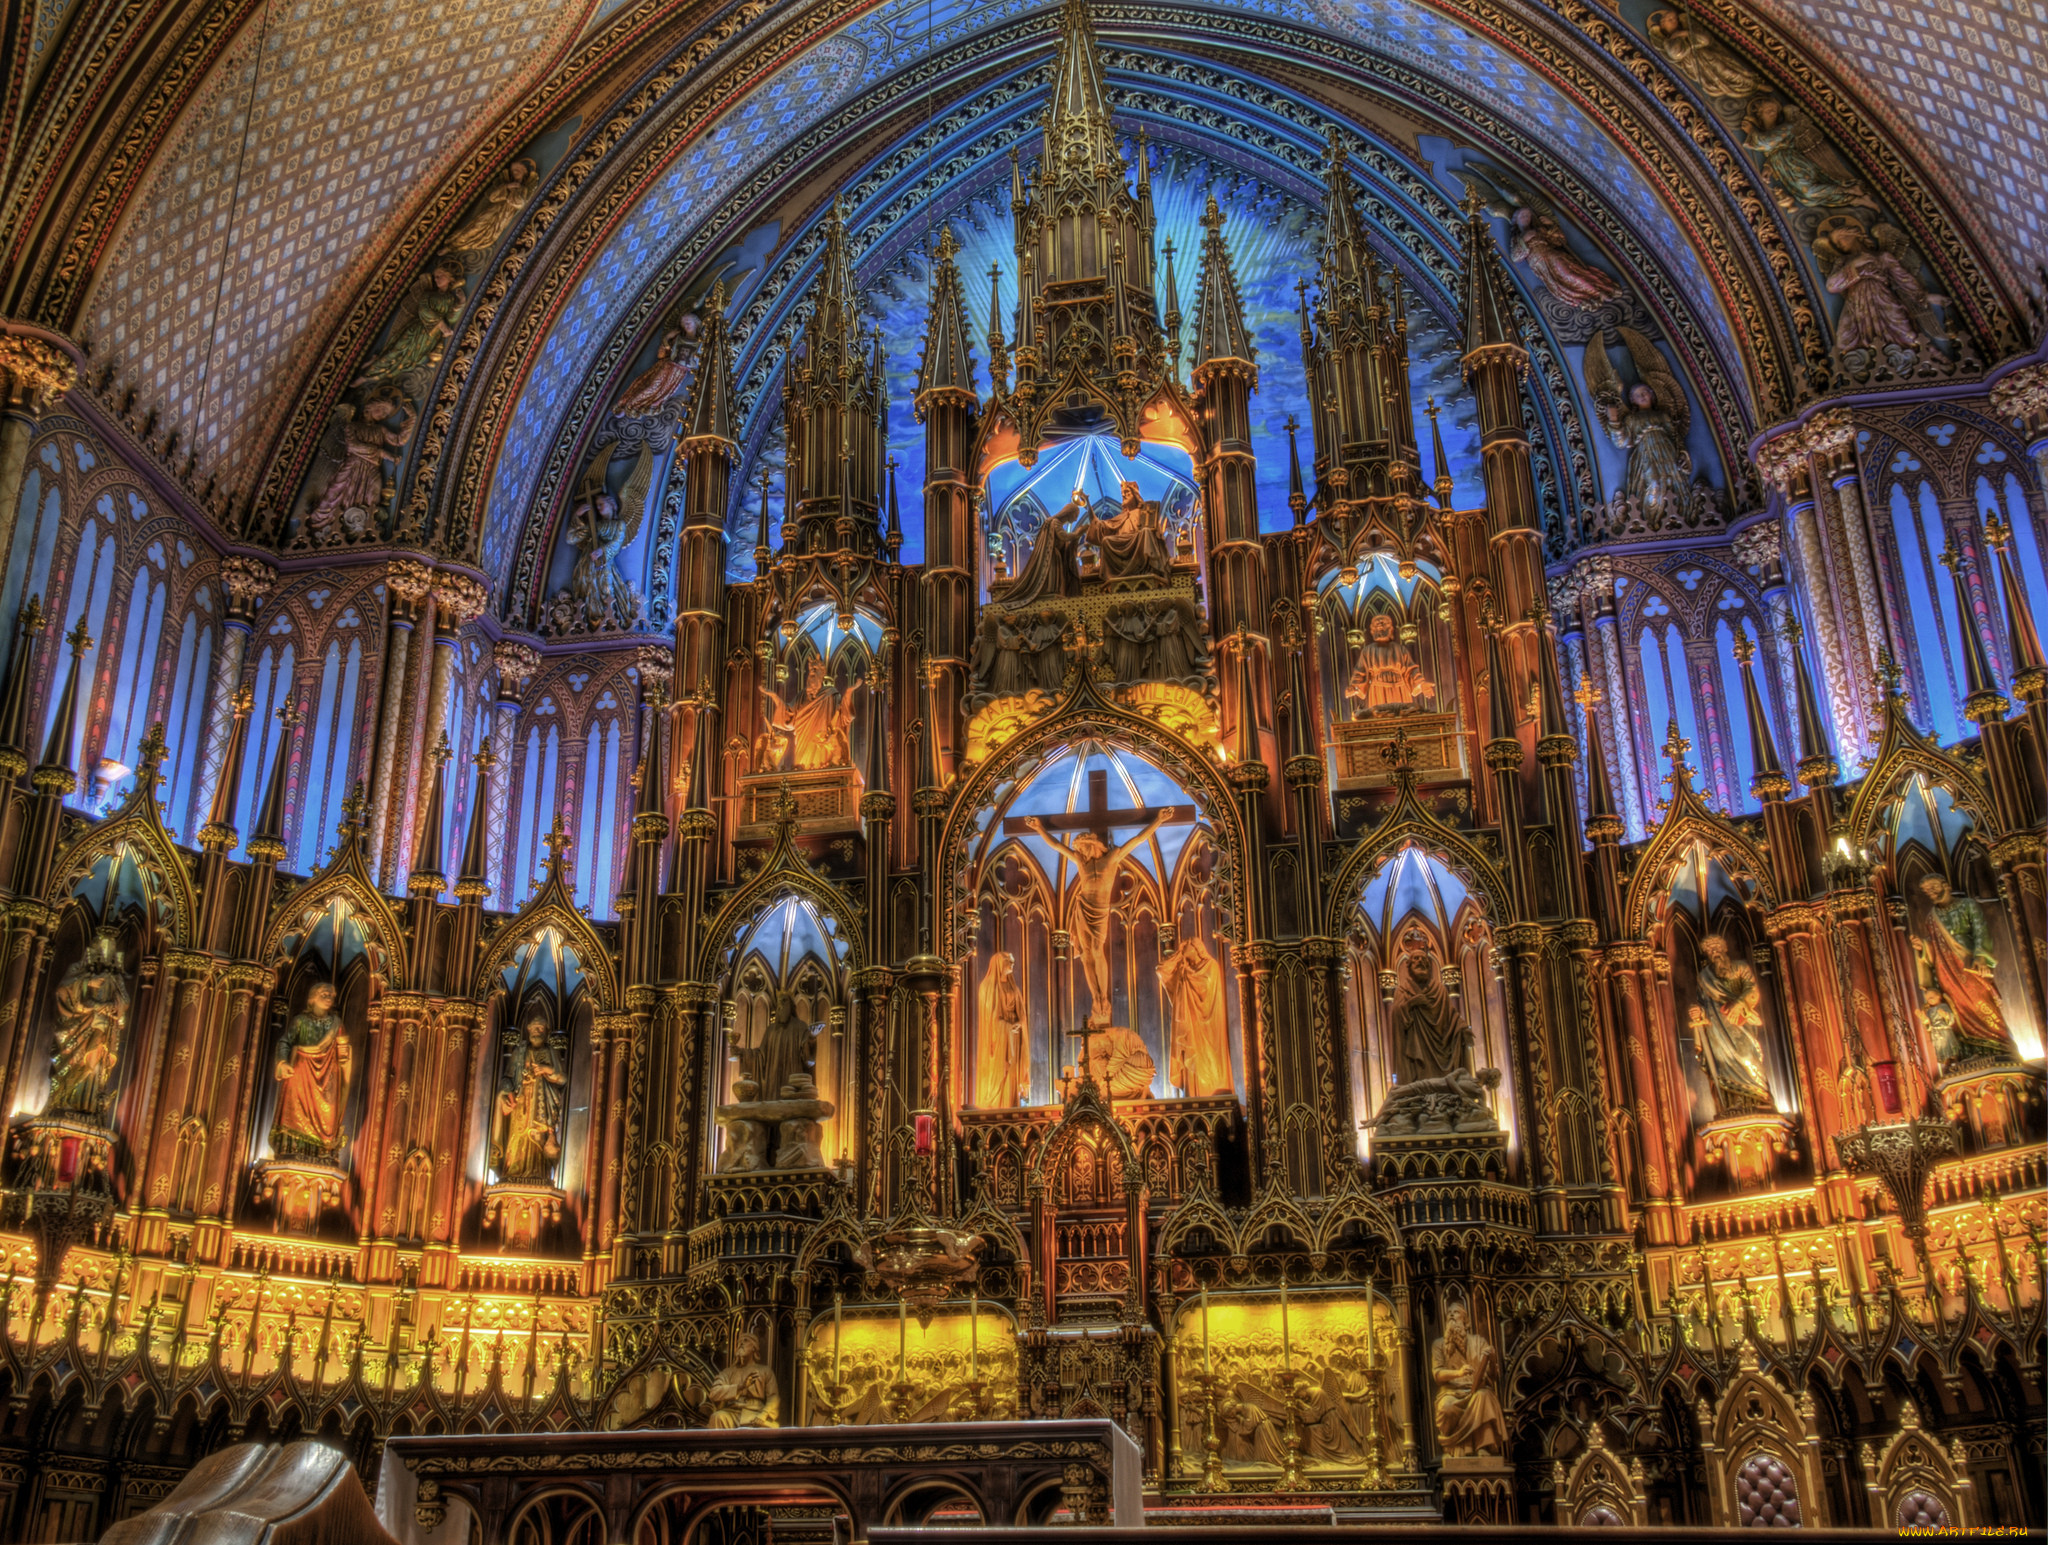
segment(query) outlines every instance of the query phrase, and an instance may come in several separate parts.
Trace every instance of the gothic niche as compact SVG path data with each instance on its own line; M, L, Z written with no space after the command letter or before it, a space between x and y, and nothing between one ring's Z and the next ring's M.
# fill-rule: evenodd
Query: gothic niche
M1367 883L1351 924L1348 1008L1354 1109L1370 1113L1362 1126L1361 1156L1377 1153L1397 1164L1408 1146L1445 1146L1471 1150L1489 1172L1502 1177L1513 1142L1513 1101L1507 1085L1506 1006L1491 956L1491 930L1479 900L1447 864L1413 844L1398 850ZM1590 1143L1591 1121L1582 1122Z
M329 1211L347 1205L344 1223L351 1236L358 1230L360 1195L350 1184L349 1146L361 1125L383 985L380 949L347 901L339 897L301 917L299 932L284 939L279 991L271 1000L270 1022L260 1044L269 1047L256 1082L252 1195L257 1203L271 1205L279 1229L314 1235Z
M131 1037L154 1001L154 958L163 950L168 912L159 876L124 845L99 860L73 887L71 903L60 917L18 1096L11 1150L17 1184L37 1190L109 1192L119 1172L115 1162L118 1116L128 1093ZM202 1147L189 1169L195 1192L203 1153ZM180 1180L186 1176L181 1132Z
M1998 883L1972 817L1955 806L1949 791L1916 774L1905 784L1884 820L1892 917L1911 992L1909 1046L1943 1109L1978 1149L2002 1147L2037 1138L2043 1086L2039 1069L2025 1066L2042 1056L2042 1035L2029 1002L2009 910L1998 902Z
M1385 783L1390 775L1382 750L1398 731L1407 737L1412 765L1425 782L1460 776L1464 773L1450 616L1437 565L1419 558L1404 565L1394 553L1381 551L1362 554L1353 562L1322 577L1315 616L1318 677L1324 721L1330 728L1338 786L1345 789Z
M581 1156L588 1141L588 1051L594 1006L581 960L557 930L548 926L513 951L492 1001L487 1055L493 1059L484 1084L487 1182L480 1220L486 1231L494 1228L507 1251L535 1249L564 1218L570 1193L580 1195ZM402 1238L423 1233L435 1176L431 1152L419 1145L407 1154L401 1189Z
M765 637L760 646L755 728L743 778L745 820L756 828L748 835L765 835L772 801L786 791L794 801L805 830L855 825L862 783L860 769L869 766L869 739L875 718L871 683L884 678L884 623L865 608L842 611L827 602L806 606Z
M1692 1187L1716 1169L1730 1188L1761 1186L1773 1178L1781 1159L1799 1158L1793 1111L1796 1084L1776 1028L1776 1013L1753 961L1755 947L1765 942L1754 921L1747 884L1735 878L1698 842L1674 867L1662 914L1651 934L1671 968L1671 1045L1677 1066L1667 1070L1669 1085L1687 1101L1688 1110L1673 1113L1677 1127L1692 1131L1697 1175L1685 1177Z
M1234 1099L1244 1090L1235 975L1215 888L1215 836L1184 788L1134 752L1101 742L1082 741L1029 768L983 816L971 874L975 909L958 1063L965 1106L985 1112L1061 1103L1075 1083L1084 1040L1096 1084L1113 1100Z
M746 1175L764 1171L814 1171L846 1162L847 1136L837 1114L850 1107L849 1066L844 1056L847 945L838 936L837 923L797 896L787 896L771 903L743 933L725 984L723 1016L726 1045L720 1079L713 1158L716 1175Z
M1055 437L1028 469L1012 459L997 463L986 479L990 516L982 618L974 647L968 706L978 719L970 729L970 756L1015 724L1047 708L1062 690L1070 667L1102 666L1118 699L1197 726L1212 718L1205 705L1216 687L1205 614L1197 587L1199 504L1187 455L1171 445L1142 443L1136 456L1125 459L1115 439L1078 423Z

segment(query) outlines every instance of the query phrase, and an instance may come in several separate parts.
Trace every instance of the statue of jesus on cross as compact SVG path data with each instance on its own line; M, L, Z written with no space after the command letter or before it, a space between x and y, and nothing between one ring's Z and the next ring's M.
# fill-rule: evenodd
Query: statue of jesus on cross
M1028 817L1027 827L1073 861L1077 871L1069 930L1081 963L1091 1001L1086 1023L1092 1028L1110 1024L1112 1002L1107 948L1111 905L1115 885L1124 861L1176 813L1168 808L1154 811L1140 832L1113 849L1098 834L1083 829L1069 843L1054 835L1041 817Z

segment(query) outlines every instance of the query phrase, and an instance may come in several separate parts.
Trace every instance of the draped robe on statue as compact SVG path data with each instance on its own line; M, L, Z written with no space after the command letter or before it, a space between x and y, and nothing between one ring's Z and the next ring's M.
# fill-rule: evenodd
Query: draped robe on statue
M1190 1098L1230 1094L1234 1091L1228 1044L1227 1017L1221 968L1196 935L1188 934L1160 976L1172 1010L1168 1081Z
M329 1008L298 1013L277 1044L274 1061L285 1070L272 1135L272 1148L282 1157L331 1157L341 1144L348 1083L353 1060L340 1018Z
M1769 1111L1774 1105L1764 1065L1759 987L1753 972L1744 963L1729 960L1725 942L1715 937L1704 942L1696 976L1699 1018L1689 1020L1716 1091L1719 1114L1724 1116Z
M1136 485L1125 484L1123 504L1115 518L1091 521L1086 534L1100 551L1104 578L1113 581L1168 575L1171 559L1159 527L1157 506L1140 499Z
M1086 503L1078 494L1039 524L1026 561L1002 597L1005 607L1018 607L1080 595L1080 581L1077 558L1078 537L1070 527L1086 513Z
M1402 1082L1441 1077L1455 1069L1470 1067L1469 1033L1456 1015L1443 982L1440 964L1422 932L1412 929L1402 936L1392 1013L1392 1020Z
M793 995L784 992L776 999L776 1018L762 1031L759 1043L753 1050L751 1069L757 1088L756 1099L769 1101L779 1099L785 1086L810 1073L814 1062L813 1038L814 1027L800 1018Z
M1995 963L1988 926L1980 905L1967 896L1957 896L1943 884L1934 899L1925 936L1914 941L1915 952L1921 962L1924 983L1937 989L1955 1015L1953 1029L1958 1057L2013 1055L2013 1042L2005 1023L1993 972ZM1925 888L1933 893L1936 882L1930 880Z
M978 988L974 1104L981 1109L1009 1109L1022 1104L1030 1081L1026 1052L1025 1001L1015 976L1013 956L1000 951L993 956Z

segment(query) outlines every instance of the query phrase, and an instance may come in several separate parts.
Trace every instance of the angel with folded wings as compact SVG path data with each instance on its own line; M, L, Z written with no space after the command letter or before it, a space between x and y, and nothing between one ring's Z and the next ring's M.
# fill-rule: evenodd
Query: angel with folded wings
M374 393L359 407L343 402L334 409L316 459L315 467L329 470L323 489L304 516L304 537L309 544L320 548L373 537L390 488L384 465L406 449L418 419L405 417L403 405L392 394Z
M417 278L401 300L387 346L365 366L354 384L359 387L397 384L411 401L418 403L453 337L466 299L464 262L458 255L446 254L436 258L426 273Z
M1623 288L1617 279L1575 255L1550 203L1483 162L1470 162L1459 174L1470 192L1479 198L1489 212L1508 221L1510 226L1509 255L1513 261L1525 264L1544 287L1561 302L1581 310L1594 311L1622 297Z
M1683 522L1687 504L1691 460L1684 446L1690 420L1690 407L1669 363L1651 341L1639 331L1624 325L1617 330L1634 366L1637 382L1625 388L1609 355L1604 335L1588 342L1583 367L1585 384L1611 442L1626 452L1625 494L1639 505L1652 531Z
M616 496L605 489L602 460L573 509L565 540L578 552L568 585L549 606L550 631L583 633L632 630L645 619L645 603L638 590L618 571L617 558L639 534L651 482L654 452L644 441L634 468Z
M1814 208L1877 207L1876 202L1837 149L1799 107L1785 103L1775 93L1763 92L1751 100L1740 126L1741 142L1758 156L1779 206L1789 212Z
M1857 213L1846 213L1825 218L1817 228L1813 251L1829 292L1842 296L1842 308L1836 324L1836 347L1840 353L1893 349L1912 351L1945 334L1935 307L1946 304L1945 297L1929 293L1917 277L1922 259L1901 230L1881 219L1869 224Z

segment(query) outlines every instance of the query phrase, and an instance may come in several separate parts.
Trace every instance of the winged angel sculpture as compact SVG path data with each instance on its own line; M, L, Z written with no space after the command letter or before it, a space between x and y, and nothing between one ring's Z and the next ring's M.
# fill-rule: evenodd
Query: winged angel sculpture
M1843 297L1834 340L1836 352L1850 376L1865 376L1880 357L1895 375L1911 373L1930 343L1946 336L1937 308L1947 304L1944 296L1930 293L1918 279L1922 258L1901 230L1882 218L1867 222L1860 211L1829 215L1816 228L1813 251L1829 292Z
M620 572L617 559L639 534L650 492L655 454L652 446L643 441L630 474L616 495L606 489L604 473L609 458L600 459L586 480L572 512L564 539L578 552L567 586L549 601L544 630L554 636L633 630L645 620L645 598Z
M1669 529L1686 523L1692 469L1685 442L1690 420L1689 404L1664 356L1643 333L1626 326L1616 329L1635 369L1636 383L1625 387L1611 360L1604 336L1593 339L1586 348L1583 368L1586 387L1611 441L1627 453L1624 496L1637 507L1648 531Z

